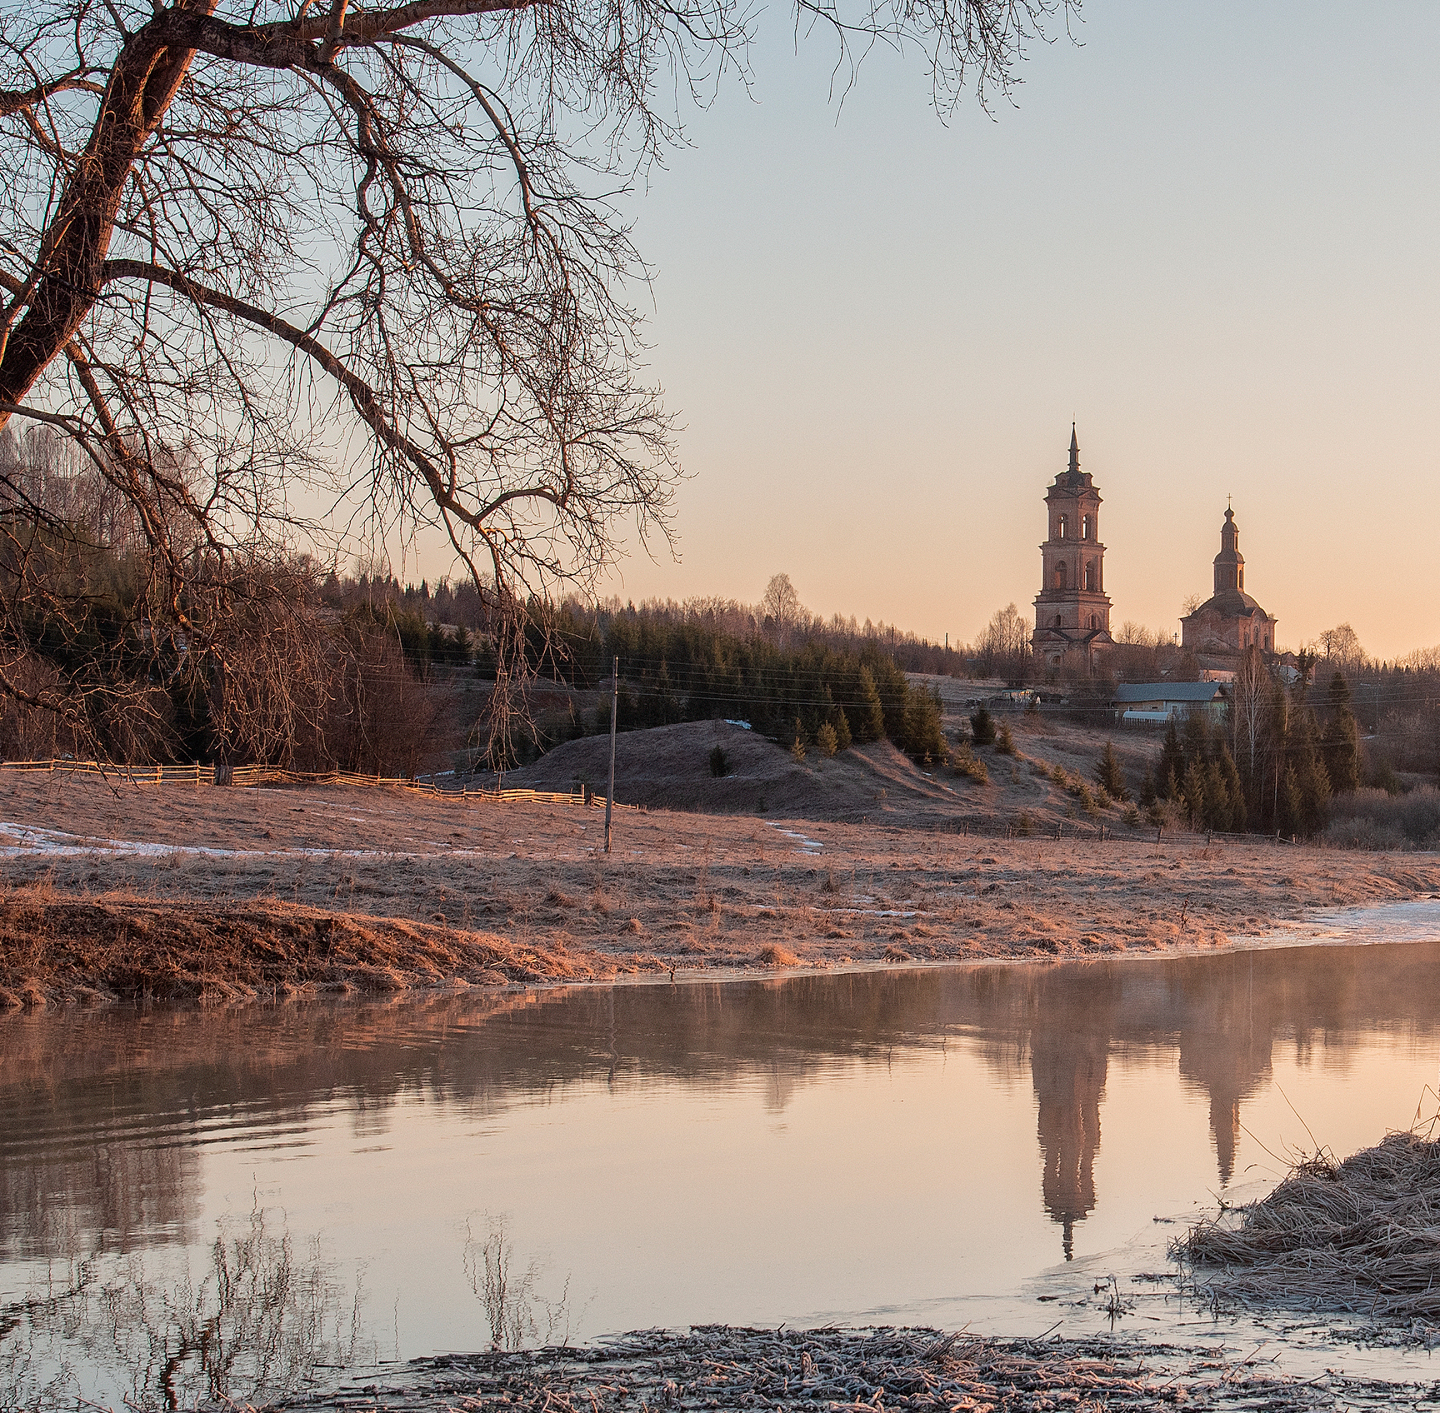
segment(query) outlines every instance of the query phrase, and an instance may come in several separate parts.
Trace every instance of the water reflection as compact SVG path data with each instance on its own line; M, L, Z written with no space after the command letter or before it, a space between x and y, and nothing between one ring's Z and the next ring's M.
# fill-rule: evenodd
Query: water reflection
M1077 1228L1106 1201L1095 1178L1107 1084L1123 1066L1157 1064L1208 1103L1214 1172L1223 1187L1234 1177L1242 1102L1264 1089L1282 1043L1342 1069L1354 1047L1377 1035L1411 1041L1434 1036L1440 984L1440 944L1389 946L1293 949L1199 957L804 976L782 981L609 988L205 1013L167 1012L21 1016L0 1022L0 1263L63 1258L78 1249L104 1257L201 1242L202 1155L230 1148L262 1156L305 1152L320 1118L348 1125L359 1152L385 1152L401 1105L444 1106L481 1118L594 1091L643 1094L662 1084L725 1095L742 1083L758 1085L766 1111L778 1120L807 1095L909 1056L960 1046L1000 1087L1022 1085L1033 1095L1036 1148L1013 1178L1060 1229L1058 1246L1071 1257ZM968 1140L982 1150L988 1134L977 1129Z
M341 1280L315 1240L301 1257L288 1230L273 1227L274 1215L257 1208L243 1224L224 1223L195 1274L186 1262L161 1262L157 1272L137 1253L122 1258L96 1248L47 1263L20 1298L0 1304L0 1409L52 1408L100 1399L136 1408L176 1408L262 1400L294 1392L313 1382L319 1371L375 1362L379 1351L361 1335L362 1282Z

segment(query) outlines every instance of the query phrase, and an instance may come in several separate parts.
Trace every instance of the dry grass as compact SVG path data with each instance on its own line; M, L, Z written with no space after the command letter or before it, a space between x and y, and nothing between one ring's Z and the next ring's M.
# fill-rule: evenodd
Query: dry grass
M687 1413L767 1410L771 1413L874 1413L898 1408L917 1413L1039 1413L1060 1408L1085 1413L1116 1409L1145 1413L1174 1408L1301 1413L1343 1405L1354 1410L1411 1404L1425 1392L1420 1385L1348 1380L1338 1376L1302 1381L1280 1374L1272 1364L1221 1358L1215 1352L1105 1340L1004 1340L918 1328L746 1328L700 1325L683 1333L660 1330L632 1332L590 1346L436 1357L366 1375L363 1390L352 1384L333 1397L318 1393L289 1406L323 1413L362 1407L389 1413L473 1413L501 1407L519 1413L628 1413L637 1407Z
M604 855L601 811L535 804L500 806L346 786L277 790L106 789L103 785L43 776L4 782L0 818L11 821L9 857L0 862L0 983L16 998L59 998L87 985L107 994L120 984L103 948L89 966L74 956L46 982L59 905L122 906L174 914L162 930L201 943L195 919L253 919L286 906L397 937L479 935L543 959L563 949L598 970L751 968L766 945L780 946L810 966L908 960L920 962L1216 948L1317 907L1408 899L1440 892L1440 860L1432 856L1282 848L1260 840L1203 845L1203 837L1166 831L1165 838L1036 837L978 839L910 817L904 825L625 811L616 816L615 853ZM190 994L222 995L227 973L219 968L203 975L184 963ZM428 964L400 965L409 985L450 983L452 978ZM286 982L278 968L264 984Z
M404 920L343 913L275 901L178 907L136 897L65 898L47 889L17 889L0 899L0 1009L68 1001L138 999L212 1002L319 992L393 992L433 986L492 986L608 977L643 966L569 949L561 936L542 946L527 947L500 936Z
M1324 1153L1298 1165L1269 1197L1192 1228L1171 1250L1187 1269L1194 1286L1220 1306L1297 1308L1432 1319L1440 1314L1440 1141L1402 1132L1337 1164Z

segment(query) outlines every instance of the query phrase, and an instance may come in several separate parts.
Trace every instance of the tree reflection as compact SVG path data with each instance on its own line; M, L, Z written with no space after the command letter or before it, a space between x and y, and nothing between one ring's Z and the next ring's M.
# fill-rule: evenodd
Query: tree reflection
M0 1408L40 1408L84 1400L123 1402L132 1407L174 1409L216 1402L259 1402L306 1387L321 1369L375 1361L378 1352L361 1337L362 1283L340 1281L314 1241L305 1258L297 1258L289 1231L273 1232L259 1207L238 1230L223 1223L198 1278L188 1270L152 1275L139 1255L112 1257L93 1250L50 1264L23 1299L0 1307Z

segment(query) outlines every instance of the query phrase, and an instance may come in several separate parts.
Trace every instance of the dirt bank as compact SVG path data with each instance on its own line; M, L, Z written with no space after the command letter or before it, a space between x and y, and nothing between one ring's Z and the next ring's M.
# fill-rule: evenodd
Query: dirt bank
M31 1003L83 993L221 995L284 986L380 987L616 976L641 971L1038 956L1071 957L1168 948L1210 949L1317 908L1440 894L1440 856L1327 851L1181 836L977 839L942 828L632 811L617 812L614 854L604 855L602 812L575 806L483 803L362 787L262 790L129 786L116 793L95 780L0 776L0 988ZM325 931L345 939L340 959L316 950Z

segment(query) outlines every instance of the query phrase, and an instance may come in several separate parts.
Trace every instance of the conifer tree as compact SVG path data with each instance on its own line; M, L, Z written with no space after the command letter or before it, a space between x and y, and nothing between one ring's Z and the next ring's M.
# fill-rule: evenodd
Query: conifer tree
M1123 771L1111 740L1107 740L1105 748L1096 766L1094 776L1097 783L1115 800L1123 802L1129 798Z
M884 735L885 728L883 706L872 675L868 667L862 665L859 673L858 696L855 719L851 724L854 739L861 744L876 741Z
M847 715L843 708L836 706L831 723L835 731L837 742L837 751L843 752L851 747L853 738Z
M1148 808L1156 802L1157 794L1154 773L1148 765L1144 772L1140 789L1139 802L1143 807Z
M1205 816L1205 767L1200 760L1192 760L1188 764L1181 789L1183 801L1193 827L1198 827L1203 823Z
M975 714L971 715L970 720L973 741L977 745L992 745L996 738L996 730L994 719L983 704Z
M1244 790L1236 762L1227 747L1222 747L1218 763L1228 798L1231 823L1229 827L1233 832L1245 831L1248 813Z
M1171 799L1176 797L1178 782L1184 778L1186 765L1185 754L1172 717L1168 724L1156 773L1162 798Z
M1227 833L1232 827L1232 814L1229 791L1218 759L1212 759L1204 768L1203 782L1204 794L1204 824L1209 829Z
M1337 671L1332 677L1328 690L1329 716L1322 737L1322 753L1331 789L1337 793L1356 790L1360 785L1358 726L1350 704L1350 693L1344 677Z

